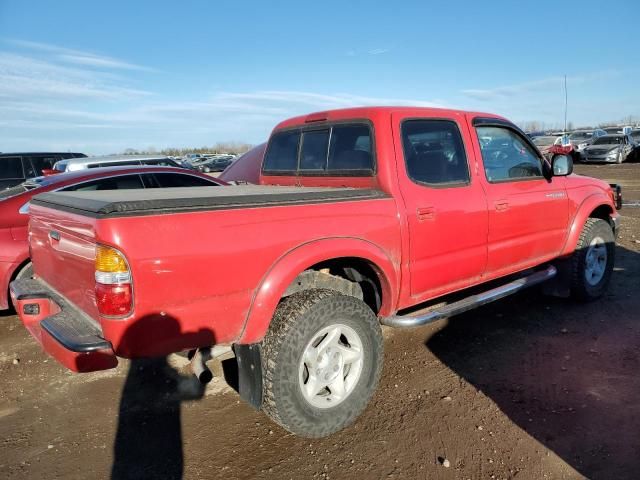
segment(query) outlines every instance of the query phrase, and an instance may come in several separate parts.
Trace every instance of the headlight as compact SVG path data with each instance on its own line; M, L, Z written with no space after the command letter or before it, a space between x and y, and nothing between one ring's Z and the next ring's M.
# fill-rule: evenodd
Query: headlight
M620 150L616 149L608 153L607 156L609 158L614 158L618 156L619 151Z

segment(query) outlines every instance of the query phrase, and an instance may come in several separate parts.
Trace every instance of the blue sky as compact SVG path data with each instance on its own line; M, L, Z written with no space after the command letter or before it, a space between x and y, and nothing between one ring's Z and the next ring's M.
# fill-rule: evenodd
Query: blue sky
M167 1L48 1L0 0L0 151L35 150L76 150L94 154L119 152L127 148L203 146L222 141L262 142L278 121L293 115L331 108L372 104L405 104L448 107L495 112L519 122L535 120L558 126L563 120L563 75L569 76L569 120L578 125L640 116L640 55L638 51L640 4L635 0L622 0L607 4L600 1L529 2L499 1L392 2L330 1L317 2Z

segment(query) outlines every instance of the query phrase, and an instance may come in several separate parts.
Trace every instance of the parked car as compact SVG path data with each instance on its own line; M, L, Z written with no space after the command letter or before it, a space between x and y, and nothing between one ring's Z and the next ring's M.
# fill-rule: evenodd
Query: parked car
M200 171L206 173L217 172L221 172L234 162L235 157L231 155L226 155L224 156L214 156L207 158L204 162L198 163L195 167Z
M41 176L44 169L51 169L53 165L61 159L86 157L86 155L81 153L57 152L30 152L28 153L4 153L0 154L0 190L17 185L28 179Z
M560 137L548 135L543 136L537 136L532 139L533 144L537 146L540 151L543 155L547 155L552 147L558 143Z
M628 160L634 160L638 158L639 153L638 146L633 140L631 135L605 135L597 139L583 151L583 161L588 162L621 163Z
M290 119L275 126L261 167L260 185L155 191L43 193L31 200L30 241L36 278L15 280L10 288L23 323L45 350L73 371L92 371L115 367L118 356L130 358L156 356L192 349L193 372L202 372L212 346L232 346L237 360L239 395L292 433L320 438L347 426L363 411L374 392L383 368L382 326L411 327L446 318L544 281L549 292L584 300L598 299L606 291L613 269L621 190L597 179L572 174L571 157L558 155L548 162L520 129L506 119L489 114L411 107L370 107L319 112Z
M640 129L636 129L631 131L631 134L630 134L634 142L638 145L640 145Z
M606 133L608 135L613 135L622 134L623 127L619 126L613 126L611 127L604 127L603 129Z
M27 238L28 209L31 199L37 194L51 191L74 192L130 189L208 186L224 185L224 182L199 173L165 167L141 167L116 167L88 170L83 170L44 177L39 177L0 192L0 311L9 308L8 293L9 282L30 274L31 268Z
M266 142L258 145L239 157L224 170L220 175L218 179L231 183L239 183L260 184L260 171L266 148Z
M574 131L570 134L568 138L570 143L579 155L581 156L585 148L589 145L596 139L607 134L604 130L600 129L595 129L591 130L578 130Z
M55 163L51 172L44 171L44 174L75 171L79 170L117 166L137 166L141 165L160 166L181 167L178 163L166 156L130 155L113 155L109 156L99 156L62 160Z

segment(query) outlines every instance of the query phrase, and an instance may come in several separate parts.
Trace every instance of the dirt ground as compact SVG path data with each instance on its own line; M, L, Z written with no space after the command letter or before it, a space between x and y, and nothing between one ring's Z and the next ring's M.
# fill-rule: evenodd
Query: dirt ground
M410 331L385 330L385 367L381 384L370 406L355 425L326 439L312 441L294 437L239 400L238 395L218 376L204 391L190 374L175 369L178 358L125 362L112 371L80 375L70 373L43 354L14 315L0 318L0 479L200 478L205 479L376 479L380 478L539 479L572 478L632 479L640 477L640 229L640 206L624 207L615 271L609 293L602 300L588 305L545 297L532 290L451 319ZM622 183L628 203L640 202L640 164L601 166L577 166L577 171Z

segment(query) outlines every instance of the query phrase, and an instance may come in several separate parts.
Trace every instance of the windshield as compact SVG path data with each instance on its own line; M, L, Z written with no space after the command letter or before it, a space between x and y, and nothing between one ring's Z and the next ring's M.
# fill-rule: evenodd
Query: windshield
M570 140L589 140L593 136L593 132L575 132L570 135Z
M555 141L556 141L558 137L552 136L539 136L541 137L536 137L533 139L533 143L537 146L546 146L553 145Z
M594 141L593 145L619 145L624 143L623 141L624 137L620 136L603 136Z

